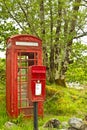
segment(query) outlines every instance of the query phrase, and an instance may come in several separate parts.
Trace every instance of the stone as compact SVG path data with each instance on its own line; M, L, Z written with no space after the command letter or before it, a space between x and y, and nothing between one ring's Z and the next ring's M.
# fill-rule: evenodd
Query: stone
M83 123L82 119L74 117L70 119L69 118L68 124L69 122L70 127L80 130L82 129L80 129L83 124Z
M87 124L83 124L80 128L82 130L87 130Z
M9 122L6 122L4 126L5 126L6 129L12 129L12 128L17 126L17 125L13 123L8 121Z
M68 130L78 130L78 129L71 127L69 127Z
M45 128L49 127L47 128L59 128L60 124L61 124L59 120L54 118L52 119L51 119L45 123L43 127Z

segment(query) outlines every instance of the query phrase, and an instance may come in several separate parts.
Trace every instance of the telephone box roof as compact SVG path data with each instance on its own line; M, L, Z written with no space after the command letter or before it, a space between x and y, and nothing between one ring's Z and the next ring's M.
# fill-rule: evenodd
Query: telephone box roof
M27 41L31 41L29 40L34 41L42 42L43 41L39 38L35 36L27 34L20 34L12 36L7 39L7 45L8 43L9 42L17 40L21 40L22 42L22 40Z

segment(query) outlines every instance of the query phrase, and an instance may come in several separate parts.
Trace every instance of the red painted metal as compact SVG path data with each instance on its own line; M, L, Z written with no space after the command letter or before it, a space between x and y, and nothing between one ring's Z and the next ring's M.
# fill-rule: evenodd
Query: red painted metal
M10 117L18 117L19 114L23 113L25 117L32 116L33 114L33 104L31 100L29 99L28 95L29 93L27 88L29 87L28 83L29 79L28 80L29 72L28 74L29 66L35 65L36 66L41 66L43 65L42 58L42 43L41 39L40 39L36 37L31 35L24 34L22 35L17 35L10 37L7 41L6 58L6 108L7 112ZM43 101L42 101L38 103L39 108L38 110L38 114L41 116L43 116Z
M38 102L46 100L45 99L45 91L46 77L46 67L44 66L30 66L29 69L29 88L28 86L29 90L28 93L29 91L29 99L33 102Z

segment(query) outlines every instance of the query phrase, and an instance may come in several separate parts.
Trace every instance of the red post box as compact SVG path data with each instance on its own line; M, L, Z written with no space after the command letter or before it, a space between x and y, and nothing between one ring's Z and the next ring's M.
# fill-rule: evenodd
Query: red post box
M46 77L46 67L44 66L32 66L30 67L29 68L29 99L33 102L38 102L46 100L45 99L45 91Z
M29 91L29 100L33 102L34 108L34 130L38 130L38 113L39 111L38 110L39 106L38 108L38 103L43 102L45 99L45 91L46 77L46 67L44 66L37 66L33 65L35 66L30 66L29 69L29 88L28 93Z
M42 40L34 36L26 34L22 34L24 35L19 35L11 36L7 41L6 58L6 108L7 112L10 117L18 117L18 115L22 113L25 115L23 116L29 117L33 115L33 105L32 100L31 102L28 95L29 93L29 88L28 90L29 84L28 86L29 76L29 70L28 72L29 67L33 65L37 66L41 66L43 65L42 54ZM38 102L38 114L41 116L43 116L43 103L42 100L39 104ZM42 80L40 81L44 83ZM37 95L37 92L36 93Z

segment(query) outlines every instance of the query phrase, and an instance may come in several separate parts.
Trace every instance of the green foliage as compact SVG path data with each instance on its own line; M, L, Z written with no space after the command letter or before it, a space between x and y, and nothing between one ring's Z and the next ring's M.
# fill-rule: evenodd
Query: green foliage
M1 24L0 25L0 35L1 33L0 38L0 51L5 51L6 47L6 42L7 38L18 33L18 29L14 26L14 22L13 22L9 20L6 20L9 22L7 22L4 20L0 20Z
M24 119L23 117L25 116L22 114L21 113L18 117L18 118L13 119L12 122L16 124L22 124Z
M5 65L5 59L0 59L0 81L1 83L5 83L6 76L5 73L6 68Z
M4 84L5 80L5 59L0 59L0 82L3 82Z
M66 80L69 82L76 82L76 81L82 84L86 84L87 82L86 83L87 79L87 45L82 44L78 43L74 43L72 47L72 55L71 59L73 60L73 63L69 65L68 70L66 74Z

